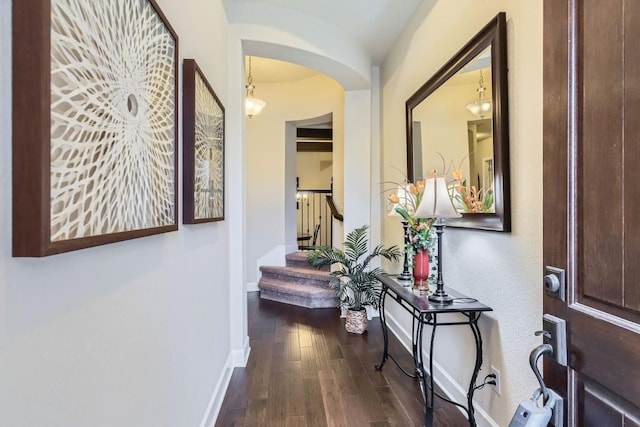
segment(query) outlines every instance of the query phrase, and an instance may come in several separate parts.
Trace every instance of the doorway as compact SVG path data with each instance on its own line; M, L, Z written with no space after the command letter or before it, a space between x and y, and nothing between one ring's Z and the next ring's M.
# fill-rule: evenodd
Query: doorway
M332 180L333 156L333 137L332 122L323 124L306 127L298 127L296 131L296 224L298 247L303 250L311 249L317 246L332 246L332 218L327 199L333 197Z

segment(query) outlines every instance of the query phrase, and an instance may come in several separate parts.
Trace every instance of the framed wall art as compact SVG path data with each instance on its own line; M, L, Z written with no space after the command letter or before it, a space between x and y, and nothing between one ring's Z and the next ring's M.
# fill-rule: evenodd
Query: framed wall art
M185 59L183 66L183 182L183 223L191 224L224 220L224 163L225 109L201 71L194 59Z
M20 0L13 3L13 256L22 257L44 256L171 231L177 229L177 147L178 37L155 2L151 0Z

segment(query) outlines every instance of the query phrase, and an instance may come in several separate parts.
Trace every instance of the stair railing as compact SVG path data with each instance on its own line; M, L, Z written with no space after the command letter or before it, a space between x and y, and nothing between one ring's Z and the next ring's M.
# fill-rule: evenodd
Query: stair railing
M342 222L344 221L344 217L343 216L338 210L333 199L332 195L327 195L326 197L329 208L333 217L338 220Z
M311 249L317 246L332 246L332 213L327 198L332 197L331 190L308 190L298 189L296 197L297 209L297 237L299 249Z

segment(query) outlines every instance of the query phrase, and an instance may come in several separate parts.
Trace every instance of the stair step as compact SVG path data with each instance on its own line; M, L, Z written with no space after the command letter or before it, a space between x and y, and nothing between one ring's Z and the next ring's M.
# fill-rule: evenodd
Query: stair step
M309 251L298 251L286 255L286 265L289 267L293 267L304 268L322 271L330 271L330 266L324 266L317 269L308 263L307 258Z
M306 268L271 266L261 266L262 278L283 280L299 284L310 286L328 287L328 283L331 279L330 272Z
M260 298L304 307L311 308L324 308L337 307L339 302L333 290L327 287L314 286L277 279L267 278L263 277L258 281L258 286L260 290Z

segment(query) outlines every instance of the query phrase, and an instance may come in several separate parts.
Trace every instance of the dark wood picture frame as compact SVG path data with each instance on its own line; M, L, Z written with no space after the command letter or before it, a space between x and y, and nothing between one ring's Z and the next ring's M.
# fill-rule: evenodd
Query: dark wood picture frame
M407 169L407 177L411 182L422 177L414 177L414 155L413 110L417 106L489 46L491 50L492 82L493 124L494 186L495 213L463 213L461 218L447 220L447 226L506 232L511 232L510 181L509 152L509 133L507 41L506 13L500 12L488 23L406 101Z
M225 172L225 108L194 59L184 59L183 66L183 224L194 224L218 221L224 220L225 188L224 176ZM216 111L203 111L206 106L198 104L198 99L214 103L208 107L213 107ZM202 175L198 173L199 170L207 175L206 185L202 183ZM197 153L208 153L208 160ZM210 179L212 174L217 178L217 182ZM199 80L202 84L198 85Z
M173 157L173 163L167 162L167 176L162 176L165 188L170 188L172 179L173 191L166 191L166 204L174 206L162 214L163 225L139 228L123 226L124 230L104 233L93 229L78 237L52 239L52 138L52 119L54 108L52 104L53 69L52 24L52 0L21 0L12 2L12 72L13 82L12 111L13 140L12 157L12 253L14 257L40 257L157 234L177 230L178 226L178 86L178 36L154 0L146 0L153 10L144 17L161 20L165 27L154 31L166 31L165 38L174 51L164 50L166 56L160 58L173 66L173 75L167 78L172 84L163 88L174 102L168 108L173 108L173 129L170 124L164 134L170 150L161 154ZM106 208L114 198L103 195L95 196ZM75 221L87 211L82 211L74 217ZM90 215L100 216L104 211L100 210ZM82 47L87 51L95 47L86 45ZM94 129L98 134L105 135L104 131ZM84 200L79 193L75 199ZM92 54L106 54L92 50Z

